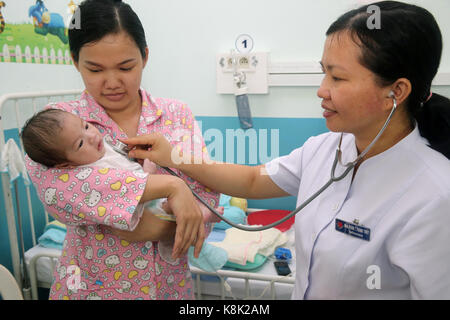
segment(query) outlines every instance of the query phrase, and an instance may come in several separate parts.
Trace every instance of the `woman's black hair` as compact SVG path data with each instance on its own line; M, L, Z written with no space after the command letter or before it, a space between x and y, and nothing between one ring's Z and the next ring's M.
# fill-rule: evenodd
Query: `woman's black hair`
M134 40L143 58L145 59L147 44L144 29L137 15L129 5L119 0L84 0L78 7L72 19L71 26L68 33L70 50L76 63L79 59L79 52L84 45L97 42L107 35L114 34L124 31Z
M329 28L326 33L327 36L342 31L349 31L355 43L361 47L360 63L376 75L381 85L386 86L392 84L399 78L407 78L411 82L412 90L407 100L407 111L412 122L416 121L421 135L428 140L430 147L440 152L450 159L450 100L434 92L430 98L432 81L438 70L442 52L442 36L439 27L432 14L425 9L414 5L393 1L381 1L347 12L336 20ZM380 18L379 25L370 25L368 21L372 21L378 9Z

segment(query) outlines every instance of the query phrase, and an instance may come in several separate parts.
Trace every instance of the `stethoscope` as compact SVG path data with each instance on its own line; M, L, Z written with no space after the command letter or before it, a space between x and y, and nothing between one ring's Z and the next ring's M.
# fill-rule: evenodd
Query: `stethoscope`
M332 166L330 179L316 192L312 195L293 211L281 219L268 225L262 226L247 226L234 223L219 213L202 198L188 185L193 195L219 218L233 227L246 231L262 231L276 226L286 221L295 215L315 199L332 184L345 178L370 150L380 137L385 130L391 119L397 107L397 102L392 91L391 91L390 96L393 100L393 107L388 117L383 126L377 135L373 140L366 148L363 152L361 152L355 160L344 164L341 161L341 157L342 153L341 148L343 133L341 133L340 139L337 148L334 161ZM117 140L116 145L111 144L114 150L127 157L129 149L127 145ZM336 176L336 168L338 163L347 168L340 175ZM180 178L174 171L167 167L161 167L170 174Z

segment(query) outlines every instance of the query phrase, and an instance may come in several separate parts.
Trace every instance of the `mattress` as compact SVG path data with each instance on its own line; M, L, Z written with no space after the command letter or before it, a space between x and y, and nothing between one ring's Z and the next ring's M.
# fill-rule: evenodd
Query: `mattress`
M56 266L57 258L49 258L52 256L61 256L61 250L41 247L41 246L37 245L30 249L25 252L25 259L29 272L31 272L30 267L30 262L32 258L41 255L45 255L37 259L36 266L36 270L37 278L39 286L49 288L52 282L53 276L53 266Z
M256 299L271 299L271 281L249 279L249 292L246 292L245 279L230 277L223 277L228 284L231 291L225 290L224 294L226 298L231 298L242 299L246 297ZM219 277L211 275L201 275L200 287L203 298L210 299L216 299L221 297L222 293L221 281ZM255 275L259 275L269 279L274 279L279 277L273 263L276 260L270 256L260 268L249 271L247 272ZM286 300L291 299L294 283L282 283L276 282L273 285L276 299ZM293 273L289 277L294 282L295 276L295 247L294 229L292 228L285 232L289 240L283 247L290 249L293 258L289 261L289 267ZM206 241L217 241L220 236L217 232L213 231ZM198 275L193 273L194 283ZM193 272L198 269L191 267ZM247 271L241 271L244 273Z

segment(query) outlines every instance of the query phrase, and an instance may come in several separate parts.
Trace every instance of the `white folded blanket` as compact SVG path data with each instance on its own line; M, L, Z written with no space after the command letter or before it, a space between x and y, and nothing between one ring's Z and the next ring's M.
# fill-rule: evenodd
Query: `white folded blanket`
M226 234L225 239L221 242L209 242L213 245L222 248L228 252L228 261L243 265L244 265L248 262L254 262L255 255L258 253L265 256L269 256L275 251L276 247L283 245L287 242L287 236L279 230L275 228L271 228L266 230L254 232L244 231L233 227L226 230Z

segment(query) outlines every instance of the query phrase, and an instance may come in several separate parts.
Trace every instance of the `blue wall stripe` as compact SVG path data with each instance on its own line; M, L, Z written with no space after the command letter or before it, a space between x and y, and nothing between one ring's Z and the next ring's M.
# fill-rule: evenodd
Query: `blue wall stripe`
M266 129L269 134L271 130L279 130L279 156L286 155L303 144L309 137L321 134L328 131L325 123L325 119L321 118L253 118L253 125L256 132L259 133L261 129ZM226 130L229 129L235 130L240 129L240 124L237 117L195 117L201 126L203 135L209 129L217 129L221 131L224 137L226 137ZM291 210L295 209L296 197L284 197L284 198L261 200L248 200L249 207L258 208L276 209ZM253 165L247 162L249 161L248 150L245 158L246 162L241 164ZM211 153L209 146L211 142L205 139L205 142L210 152ZM226 159L215 159L213 154L210 155L212 159L225 161ZM234 155L237 153L237 144L235 143ZM266 139L270 143L270 136ZM258 158L258 164L261 164ZM224 155L225 153L225 145L224 147ZM236 159L232 162L236 163Z

